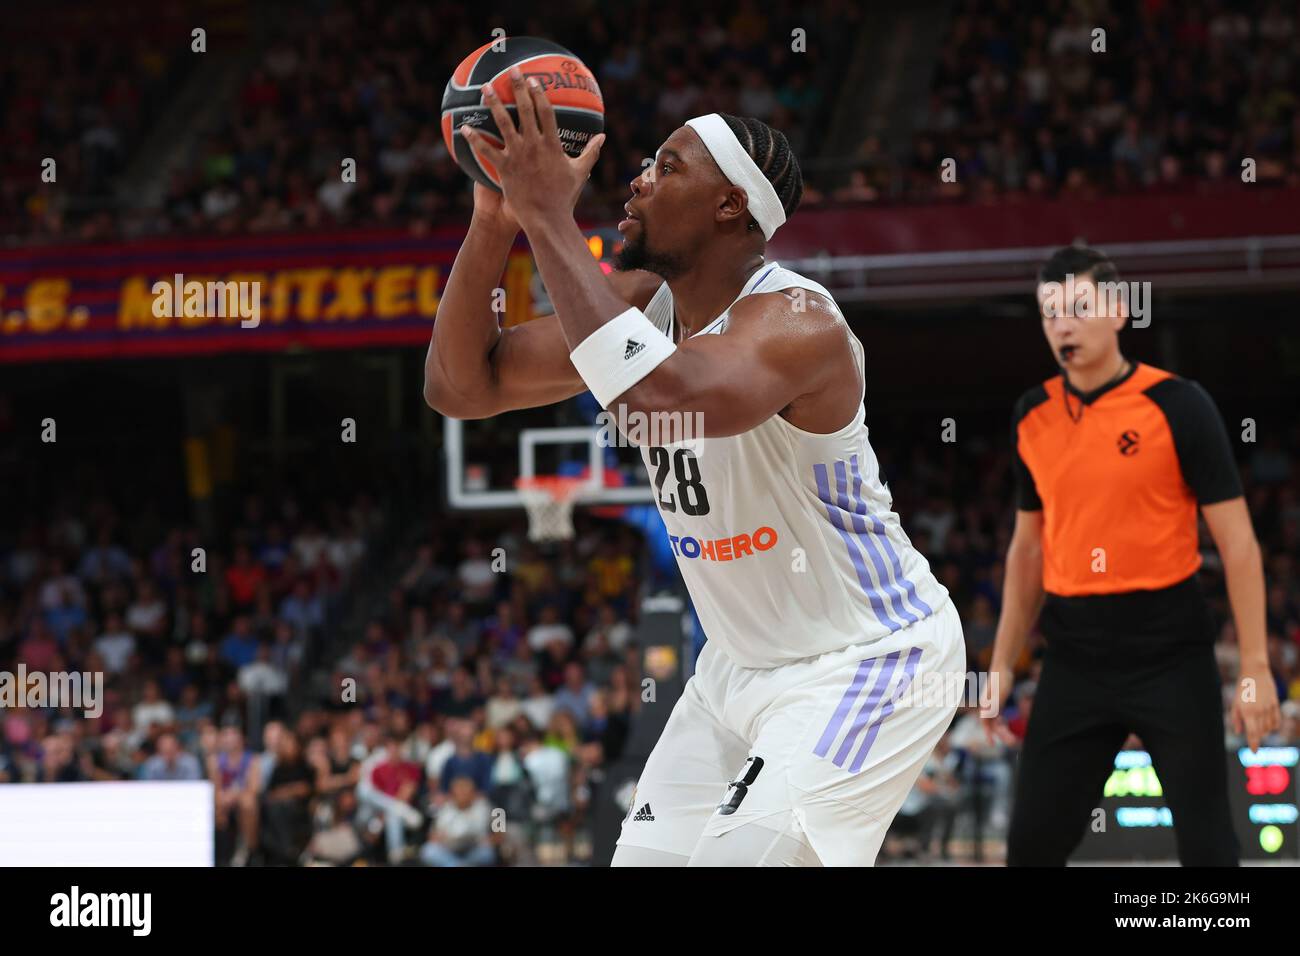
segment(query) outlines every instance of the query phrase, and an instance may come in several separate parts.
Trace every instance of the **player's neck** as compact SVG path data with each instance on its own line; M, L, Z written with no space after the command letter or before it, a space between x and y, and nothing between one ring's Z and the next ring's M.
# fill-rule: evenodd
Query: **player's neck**
M1085 395L1089 394L1117 379L1132 365L1117 349L1086 368L1068 370L1068 381L1072 388Z
M705 257L689 272L668 281L673 301L674 320L684 339L700 331L730 306L753 274L767 263L762 254L753 254L740 259L732 258L728 261L720 257Z

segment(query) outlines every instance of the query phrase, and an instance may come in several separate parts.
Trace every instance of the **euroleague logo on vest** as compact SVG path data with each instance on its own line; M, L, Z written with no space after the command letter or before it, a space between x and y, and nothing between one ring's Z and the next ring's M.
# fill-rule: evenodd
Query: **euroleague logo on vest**
M1117 440L1117 447L1120 454L1128 456L1136 455L1139 450L1140 446L1140 435L1134 430L1130 429L1123 432Z
M752 535L743 533L735 536L715 539L698 539L692 536L681 536L669 535L669 540L676 555L689 559L698 559L718 561L729 561L769 550L777 543L778 535L775 529L764 526L757 529Z

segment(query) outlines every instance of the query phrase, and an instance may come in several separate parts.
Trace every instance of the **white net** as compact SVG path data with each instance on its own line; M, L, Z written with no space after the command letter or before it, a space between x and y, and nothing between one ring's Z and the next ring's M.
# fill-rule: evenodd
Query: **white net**
M582 479L554 476L541 476L520 479L516 486L523 500L529 519L529 539L536 542L572 539L574 535L572 518L575 496L585 483Z

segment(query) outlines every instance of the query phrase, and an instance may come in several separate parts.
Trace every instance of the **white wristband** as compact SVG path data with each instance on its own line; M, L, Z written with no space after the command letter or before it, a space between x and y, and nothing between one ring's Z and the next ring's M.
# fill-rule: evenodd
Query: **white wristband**
M631 308L611 319L581 342L572 351L570 357L575 368L603 408L608 408L615 398L630 388L651 372L676 350L676 346L639 309Z

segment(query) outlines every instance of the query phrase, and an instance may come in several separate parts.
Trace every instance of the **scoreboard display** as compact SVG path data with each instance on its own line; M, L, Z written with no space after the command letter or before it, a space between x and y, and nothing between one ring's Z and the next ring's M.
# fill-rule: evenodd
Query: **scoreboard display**
M1148 752L1128 749L1117 754L1113 770L1104 787L1098 809L1072 861L1168 861L1177 859L1172 815L1164 800L1162 784ZM1225 753L1231 813L1243 860L1300 859L1300 824L1298 820L1297 765L1300 761L1300 748L1292 746L1262 747L1253 754L1246 746Z

